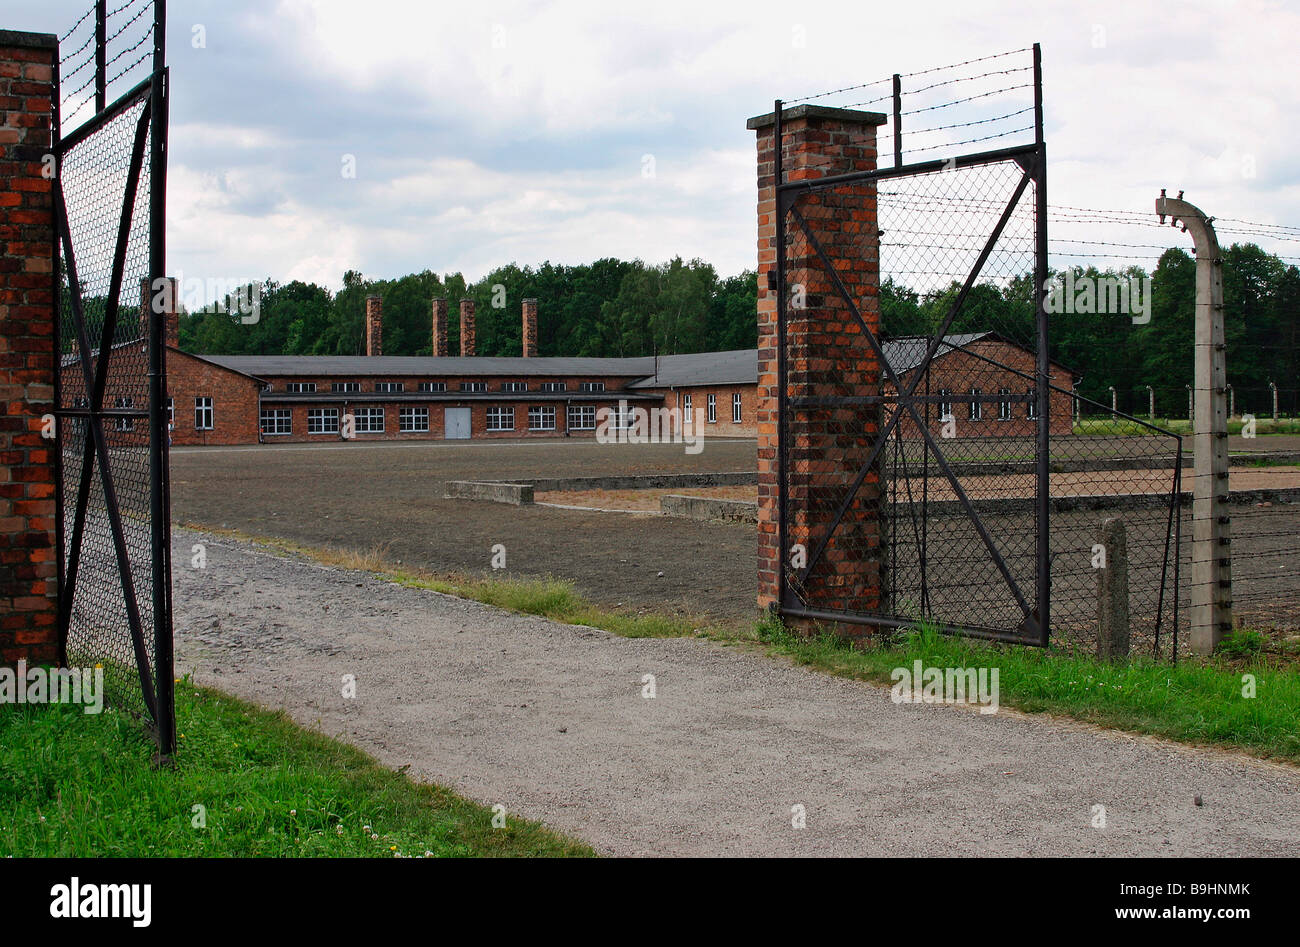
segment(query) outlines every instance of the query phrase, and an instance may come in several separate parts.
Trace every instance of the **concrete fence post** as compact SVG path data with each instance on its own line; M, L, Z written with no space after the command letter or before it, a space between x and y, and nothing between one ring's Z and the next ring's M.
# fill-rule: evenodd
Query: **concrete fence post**
M1192 235L1196 252L1195 396L1193 418L1193 533L1191 589L1190 648L1196 654L1210 654L1232 626L1230 527L1228 512L1229 472L1226 390L1226 353L1222 259L1213 224L1198 208L1180 199L1166 198L1163 191L1155 206L1162 223L1167 215Z
M1126 530L1123 521L1118 517L1105 519L1098 530L1097 541L1105 555L1100 567L1096 569L1098 578L1098 657L1104 659L1126 658L1129 654L1130 640L1128 562L1126 548Z

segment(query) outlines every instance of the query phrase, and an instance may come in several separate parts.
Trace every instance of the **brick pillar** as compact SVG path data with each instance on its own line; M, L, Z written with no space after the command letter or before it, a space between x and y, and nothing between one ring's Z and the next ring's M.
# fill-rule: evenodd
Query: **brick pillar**
M871 433L879 428L878 407L831 407L790 412L786 550L779 548L778 498L776 241L777 219L773 114L750 119L746 126L757 133L759 382L758 387L759 539L759 606L767 608L778 601L781 561L790 561L796 543L810 556L829 525L843 496L865 461ZM787 232L787 397L878 396L881 392L880 369L858 323L838 295L814 250L789 217ZM797 204L873 331L878 328L879 259L874 183L861 183L802 197ZM811 575L806 592L811 609L873 611L881 605L879 478L874 472L868 476ZM886 120L883 114L804 105L784 110L781 148L785 181L796 181L876 168L876 128ZM862 635L865 627L844 624L839 631ZM804 297L804 308L794 306L796 287ZM801 628L808 623L790 619L787 624Z
M475 356L475 301L467 298L460 301L460 356Z
M369 295L366 299L366 320L365 329L366 353L369 357L382 355L382 298L377 295Z
M50 151L54 64L57 58L56 36L0 30L0 355L0 395L5 409L0 417L0 625L0 661L11 666L18 661L57 662L57 573L55 539L56 445L52 414L54 407L54 231L51 180L42 174L44 156Z
M436 357L447 357L448 339L447 335L448 325L448 303L446 297L438 297L431 300L431 329L432 355Z
M538 320L538 299L523 299L522 304L522 357L533 357L537 356Z

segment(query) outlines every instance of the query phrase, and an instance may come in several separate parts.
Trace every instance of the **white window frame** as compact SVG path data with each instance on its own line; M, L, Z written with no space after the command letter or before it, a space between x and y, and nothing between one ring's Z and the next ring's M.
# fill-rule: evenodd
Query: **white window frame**
M263 434L267 436L286 436L292 434L292 410L288 408L260 408L259 426ZM283 422L284 429L280 430L280 422Z
M569 405L567 412L567 429L572 430L594 430L597 426L595 405Z
M683 393L683 423L688 424L692 423L693 412L692 397L690 393Z
M400 393L404 392L404 382L375 382L375 393Z
M707 423L716 423L717 417L717 399L716 394L711 393L707 395L706 405L707 403Z
M1008 421L1012 419L1012 404L1010 400L1011 389L1003 387L998 390L999 397L998 406L998 421Z
M528 391L528 383L523 381L507 381L502 383L500 391L510 393L519 393Z
M540 383L539 389L543 392L565 392L567 389L567 382L548 381Z
M528 407L528 431L556 431L556 411L554 405L538 405Z
M385 433L385 411L383 407L366 406L353 408L354 421L355 425L354 430L356 434L380 434ZM376 418L378 426L375 426Z
M969 420L978 421L983 419L983 404L980 398L982 395L982 389L976 388L972 388L970 391L971 398L969 416Z
M427 406L400 406L399 411L399 433L427 433L429 429L429 410Z
M114 425L114 430L120 432L129 432L134 431L134 418L124 417L115 418ZM134 397L119 397L114 400L115 407L121 409L134 409Z
M360 382L334 382L330 384L332 392L337 393L360 393Z
M606 389L604 381L588 381L586 382L581 382L579 390L586 393L597 392L604 392Z
M732 420L733 424L739 424L743 423L743 404L742 393L736 391L733 395L732 404L733 409L732 416Z
M515 408L511 406L492 405L487 408L486 421L486 431L495 432L514 431L515 413ZM504 422L508 420L508 427Z
M340 431L340 410L336 408L309 408L307 412L307 433L317 435L338 435Z
M286 384L286 391L289 393L314 393L318 390L315 382L290 382Z
M1037 410L1036 388L1032 387L1025 392L1031 397L1027 403L1026 412L1026 417L1030 419L1037 419L1038 415Z
M195 396L195 430L206 431L214 430L215 424L215 411L214 400L212 396ZM206 423L202 423L205 418Z
M460 392L486 392L488 389L486 381L473 381L471 382L460 382Z
M946 399L951 399L953 393L951 389L944 389L940 388L938 392L940 421L955 420L952 401Z
M419 383L419 393L439 393L446 392L447 386L445 381L437 382L431 382L428 381Z

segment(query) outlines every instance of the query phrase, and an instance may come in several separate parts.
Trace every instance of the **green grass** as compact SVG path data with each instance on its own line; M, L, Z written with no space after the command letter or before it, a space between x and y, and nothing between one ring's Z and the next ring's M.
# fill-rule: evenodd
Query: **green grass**
M926 667L998 667L1001 705L1026 712L1063 715L1091 723L1189 743L1241 749L1258 756L1300 763L1300 673L1269 665L1258 652L1257 641L1250 632L1234 639L1225 654L1201 661L1187 659L1174 666L1141 659L1112 663L1088 657L1016 645L993 644L942 635L924 628L858 648L829 634L809 638L792 634L774 618L765 618L759 622L759 636L771 652L828 673L869 681L891 682L890 672L920 659ZM1254 675L1256 697L1243 697L1243 675Z
M1154 435L1160 433L1135 421L1119 418L1100 417L1079 419L1074 422L1073 433L1079 435L1119 436ZM1270 417L1256 417L1256 436L1300 434L1300 419L1279 418L1276 422ZM1181 434L1191 434L1191 423L1185 418L1156 418L1152 423L1163 430ZM1239 418L1233 418L1228 421L1229 435L1239 435L1245 423Z
M150 857L155 856L385 857L476 856L592 856L592 850L535 824L507 815L504 828L492 828L493 811L437 786L419 783L380 765L360 751L299 727L282 714L272 713L183 680L177 683L178 749L172 768L152 766L153 748L135 718L109 709L96 716L67 705L0 705L0 856ZM206 827L196 827L197 805L205 808Z

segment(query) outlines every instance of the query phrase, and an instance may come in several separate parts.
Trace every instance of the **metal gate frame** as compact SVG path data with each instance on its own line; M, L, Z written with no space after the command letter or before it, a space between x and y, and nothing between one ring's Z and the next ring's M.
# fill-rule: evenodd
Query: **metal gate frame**
M54 273L56 373L55 380L57 481L56 544L58 548L58 642L60 663L66 666L83 550L93 471L98 471L143 702L160 755L166 758L175 752L174 672L172 622L165 327L161 311L175 304L171 296L159 298L165 269L166 166L169 74L165 62L166 0L153 0L151 74L111 103L107 103L108 29L109 12L103 0L95 5L94 91L95 113L69 135L61 135L60 96L56 95L53 129L55 256L61 263ZM110 278L98 348L92 352L91 328L87 321L62 170L64 158L136 106L140 106L113 247ZM129 240L139 185L147 159L149 178L148 229L147 409L104 406L110 356L118 323ZM133 418L148 420L149 528L153 628L148 630L143 623L103 420L131 423ZM86 433L70 537L65 512L65 427L82 425ZM64 404L63 371L78 371L87 395L82 404ZM65 338L63 300L65 276L74 338Z
M939 623L941 632L1047 647L1050 627L1050 495L1049 486L1050 392L1046 300L1047 250L1046 146L1044 141L1041 54L1038 44L1033 45L1034 143L905 165L902 160L901 99L896 78L894 90L894 167L797 181L782 180L782 100L775 101L775 140L777 349L778 422L777 427L778 539L782 565L778 572L780 613L792 617L890 627L911 627L914 619L812 609L804 605L790 586L805 583L867 476L888 444L889 436L907 412L919 430L1025 616L1017 630ZM1035 184L1036 385L1037 415L1035 480L1036 536L1035 590L1032 603L1019 589L1002 556L925 422L917 414L915 404L935 399L915 392L1029 183ZM910 385L904 386L885 357L881 344L797 207L799 196L848 185L933 173L1011 161L1022 171L1020 182L932 339ZM789 481L785 450L789 442L790 408L786 352L787 335L786 222L792 219L816 254L841 301L856 320L896 394L897 406L873 441L871 451L831 522L801 569L796 570L786 561ZM826 407L838 399L799 400L800 407L813 403ZM885 406L890 398L849 398L854 405L871 400Z

